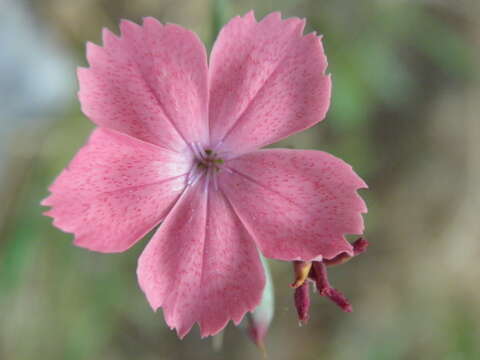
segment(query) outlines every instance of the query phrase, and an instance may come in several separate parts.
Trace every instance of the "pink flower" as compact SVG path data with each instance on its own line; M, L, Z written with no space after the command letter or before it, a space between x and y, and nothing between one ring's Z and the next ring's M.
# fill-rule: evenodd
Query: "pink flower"
M163 25L153 18L146 18L142 26L126 21L121 22L121 36L117 37L107 30L103 32L103 47L87 43L87 57L91 67L78 69L82 110L97 126L89 140L50 187L51 195L42 203L53 207L46 214L54 218L54 226L75 235L74 244L95 251L109 253L125 251L157 225L161 225L139 258L137 274L140 286L154 310L162 307L167 324L183 338L197 321L203 336L217 334L231 319L236 324L260 302L265 281L258 251L270 258L288 261L333 259L340 254L354 255L352 247L343 235L363 233L362 213L367 209L356 191L367 186L343 160L319 151L275 149L257 150L314 125L323 119L329 106L331 81L325 71L327 64L320 38L314 33L303 35L304 21L297 18L281 19L280 13L272 13L258 23L251 11L243 17L235 17L222 29L212 51L208 66L205 48L195 34L176 25Z

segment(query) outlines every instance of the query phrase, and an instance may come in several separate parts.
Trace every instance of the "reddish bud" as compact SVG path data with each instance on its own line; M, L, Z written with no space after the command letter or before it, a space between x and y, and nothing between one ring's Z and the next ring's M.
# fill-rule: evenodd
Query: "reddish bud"
M353 256L351 256L347 253L342 253L331 259L325 259L324 262L326 266L338 265L342 264L348 261L354 256L356 256L366 251L367 248L369 244L367 240L363 238L359 238L352 244L353 248Z
M326 265L322 262L314 262L313 265L314 272L314 276L319 294L328 298L339 306L343 311L348 312L352 312L352 308L345 296L339 291L333 288L329 283Z
M353 244L354 256L356 256L366 251L369 244L367 240L361 237L362 238L357 239Z

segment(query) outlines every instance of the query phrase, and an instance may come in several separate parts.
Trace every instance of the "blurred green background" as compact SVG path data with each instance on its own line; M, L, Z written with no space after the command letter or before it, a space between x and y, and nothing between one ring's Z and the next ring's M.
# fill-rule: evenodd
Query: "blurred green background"
M281 10L284 16L306 17L308 31L322 33L333 79L333 101L326 122L282 142L281 146L323 149L350 162L371 188L362 192L369 207L366 235L372 245L366 254L330 271L331 282L348 296L354 305L354 313L345 314L323 298L313 295L310 324L299 328L288 282L292 281L291 264L271 261L276 293L276 314L266 341L270 359L440 359L453 360L480 359L480 294L479 285L480 227L480 87L478 67L480 63L480 2L476 0L290 0L268 1L238 0L82 0L1 0L0 5L0 213L0 360L76 359L261 359L261 354L240 329L228 325L222 349L214 352L210 339L200 340L196 327L182 342L166 327L161 312L153 314L136 282L136 260L146 243L145 239L125 254L101 255L71 246L71 236L52 227L50 218L43 217L39 201L47 195L47 187L88 137L93 125L81 114L76 96L75 67L85 65L85 41L100 43L102 26L116 31L121 17L140 22L143 16L151 16L195 30L210 47L220 27L231 17L254 9L259 19L272 10Z

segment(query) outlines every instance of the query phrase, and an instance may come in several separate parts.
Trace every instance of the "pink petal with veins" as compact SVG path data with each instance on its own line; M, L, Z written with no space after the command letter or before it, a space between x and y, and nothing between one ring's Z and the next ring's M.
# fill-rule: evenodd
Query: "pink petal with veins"
M51 195L42 201L42 205L53 206L45 214L54 218L54 225L66 232L75 233L75 245L101 252L120 252L129 248L162 220L186 185L186 174L191 166L191 160L188 156L157 147L111 130L99 128L93 132L88 142L77 154L66 169L60 174L50 188Z
M271 13L258 23L255 18L251 11L243 17L235 17L222 30L214 45L210 58L209 78L210 90L209 112L212 144L220 143L219 148L237 154L248 152L277 141L314 125L324 118L330 103L330 77L324 74L327 64L320 38L314 34L302 35L305 22L297 18L281 19L280 13Z
M263 254L267 257L283 260L303 260L308 261L320 257L331 258L343 252L353 255L351 246L344 238L344 234L361 234L363 230L363 221L361 213L366 212L366 205L357 193L358 189L367 187L347 163L329 154L318 151L273 149L256 151L225 162L231 173L224 171L219 174L219 183L245 226L254 238Z
M153 309L162 307L167 324L172 328L176 328L179 335L182 339L196 322L200 325L202 337L216 334L225 327L230 319L239 324L246 312L253 310L260 301L265 282L263 270L254 242L242 226L221 192L213 190L212 186L208 189L205 185L206 178L202 178L194 185L187 189L150 242L139 259L137 271L139 283Z
M163 25L153 18L145 18L143 27L127 21L121 23L122 36L118 37L105 29L103 33L103 48L93 44L87 44L87 57L91 68L78 68L78 75L80 86L79 96L83 112L97 125L114 129L150 143L174 150L181 150L186 146L185 142L198 141L204 144L208 143L207 97L208 99L206 50L195 34L177 25Z

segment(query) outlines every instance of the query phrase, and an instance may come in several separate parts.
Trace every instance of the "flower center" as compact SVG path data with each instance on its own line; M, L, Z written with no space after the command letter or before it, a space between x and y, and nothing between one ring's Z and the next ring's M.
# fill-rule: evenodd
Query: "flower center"
M204 149L201 144L197 143L191 143L190 146L193 152L195 158L194 163L188 177L188 183L193 184L204 175L207 177L206 183L207 187L211 180L213 184L215 189L217 189L217 182L216 175L222 168L224 161L217 152L209 148Z
M206 169L211 168L215 171L219 171L221 166L224 162L224 160L218 156L219 155L212 150L210 149L205 149L200 155L197 159L197 166L202 169Z

